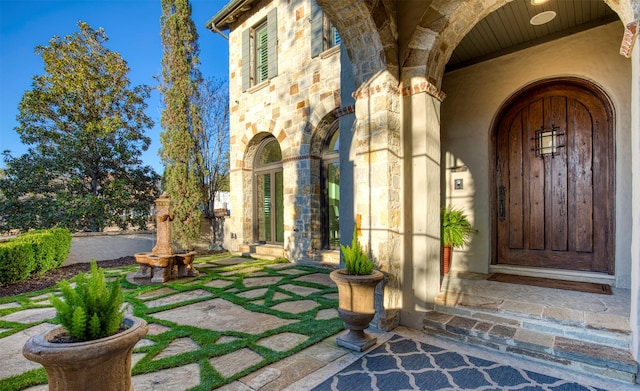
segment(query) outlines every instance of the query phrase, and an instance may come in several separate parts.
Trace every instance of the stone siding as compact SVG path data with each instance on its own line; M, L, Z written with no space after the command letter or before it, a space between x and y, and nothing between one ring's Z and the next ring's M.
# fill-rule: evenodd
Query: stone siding
M319 242L317 235L319 224L319 175L311 170L318 170L317 155L310 154L312 140L324 118L331 115L340 108L340 51L335 47L315 57L311 58L311 2L307 0L294 1L264 1L255 5L254 12L246 14L236 22L229 33L230 61L230 94L231 98L230 137L231 169L230 176L232 213L229 228L237 243L249 243L253 242L253 164L257 147L264 138L270 135L278 140L282 152L284 183L284 246L292 260L304 259L309 250ZM278 76L242 92L242 32L261 22L274 7L277 7L278 61Z

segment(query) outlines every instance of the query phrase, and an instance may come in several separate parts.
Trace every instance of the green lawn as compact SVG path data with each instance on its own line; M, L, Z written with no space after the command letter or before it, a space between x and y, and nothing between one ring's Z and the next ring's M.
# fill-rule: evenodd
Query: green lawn
M200 272L200 276L162 284L138 285L128 282L124 277L136 271L137 267L133 266L105 269L107 277L120 282L125 292L126 300L132 308L134 314L163 332L150 333L139 347L134 350L135 364L132 370L133 376L196 363L200 370L200 384L190 390L208 390L223 385L276 361L280 360L339 332L344 327L337 315L337 290L323 275L329 275L327 269L291 264L281 260L270 261L233 258L227 255L200 258L195 261L195 266ZM158 314L181 307L216 299L221 299L254 314L265 314L289 321L285 325L257 332L249 332L245 330L212 328L205 325L192 325L160 319ZM261 357L260 361L236 373L223 375L216 370L210 360L242 349L249 349ZM19 303L12 308L0 309L0 318L23 309L49 307L46 293L56 293L55 287L17 296L0 298L0 305L7 303ZM46 374L43 368L0 380L0 390L17 390L34 385L46 383ZM268 337L290 333L302 336L300 342L284 351L272 349L258 342ZM175 340L188 338L194 343L193 348L175 355L155 358ZM27 323L0 321L0 339L43 322ZM301 312L280 310L290 306L299 304L310 308Z

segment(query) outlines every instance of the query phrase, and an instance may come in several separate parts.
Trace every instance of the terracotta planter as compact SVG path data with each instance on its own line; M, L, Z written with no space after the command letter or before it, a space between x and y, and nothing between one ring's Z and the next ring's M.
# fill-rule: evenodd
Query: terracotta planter
M370 275L349 275L343 270L337 270L330 273L330 278L337 284L339 297L339 307L338 311L342 321L347 329L347 332L337 337L337 344L346 348L358 351L364 351L376 343L376 338L364 332L375 315L374 295L377 284L384 279L384 274L375 269Z
M442 248L441 263L441 275L446 275L448 274L450 270L451 260L453 250L452 247L447 246Z
M148 327L146 321L133 317L125 317L124 322L129 328L117 334L97 340L74 343L55 343L49 341L55 336L65 332L64 328L60 326L50 331L31 337L23 347L23 354L27 359L42 364L47 371L49 391L84 391L88 390L117 391L133 390L131 383L131 356L134 345L146 335Z

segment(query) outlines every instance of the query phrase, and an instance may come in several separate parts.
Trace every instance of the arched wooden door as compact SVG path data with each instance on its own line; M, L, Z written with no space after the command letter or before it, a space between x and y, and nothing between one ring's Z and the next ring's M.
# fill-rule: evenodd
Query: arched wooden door
M496 164L494 218L496 230L494 263L503 264L613 273L614 263L614 132L612 108L607 98L597 87L578 79L557 79L538 83L523 90L507 103L501 112L495 133Z

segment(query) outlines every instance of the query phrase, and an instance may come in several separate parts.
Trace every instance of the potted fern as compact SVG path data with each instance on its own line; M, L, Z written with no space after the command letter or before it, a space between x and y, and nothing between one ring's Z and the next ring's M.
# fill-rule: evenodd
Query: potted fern
M82 273L74 277L75 287L68 281L59 282L62 298L50 294L50 300L57 312L56 319L62 324L52 330L32 337L28 340L23 348L23 354L27 359L42 364L47 371L49 390L132 390L131 379L131 356L134 345L147 334L147 322L141 319L125 315L123 307L124 299L120 284L116 282L107 287L103 270L98 268L96 261L92 260L90 273Z
M383 273L374 269L374 263L362 249L357 239L357 227L354 227L352 242L351 246L341 245L341 249L345 268L331 272L330 277L336 284L338 288L339 304L338 313L348 331L337 337L337 344L346 348L358 351L364 351L376 343L376 338L364 332L375 315L375 307L374 303L375 289L378 283L383 280Z
M441 240L443 248L441 259L441 268L442 274L448 274L450 269L453 248L460 247L469 243L471 235L477 231L472 226L462 208L455 208L451 205L441 209Z

